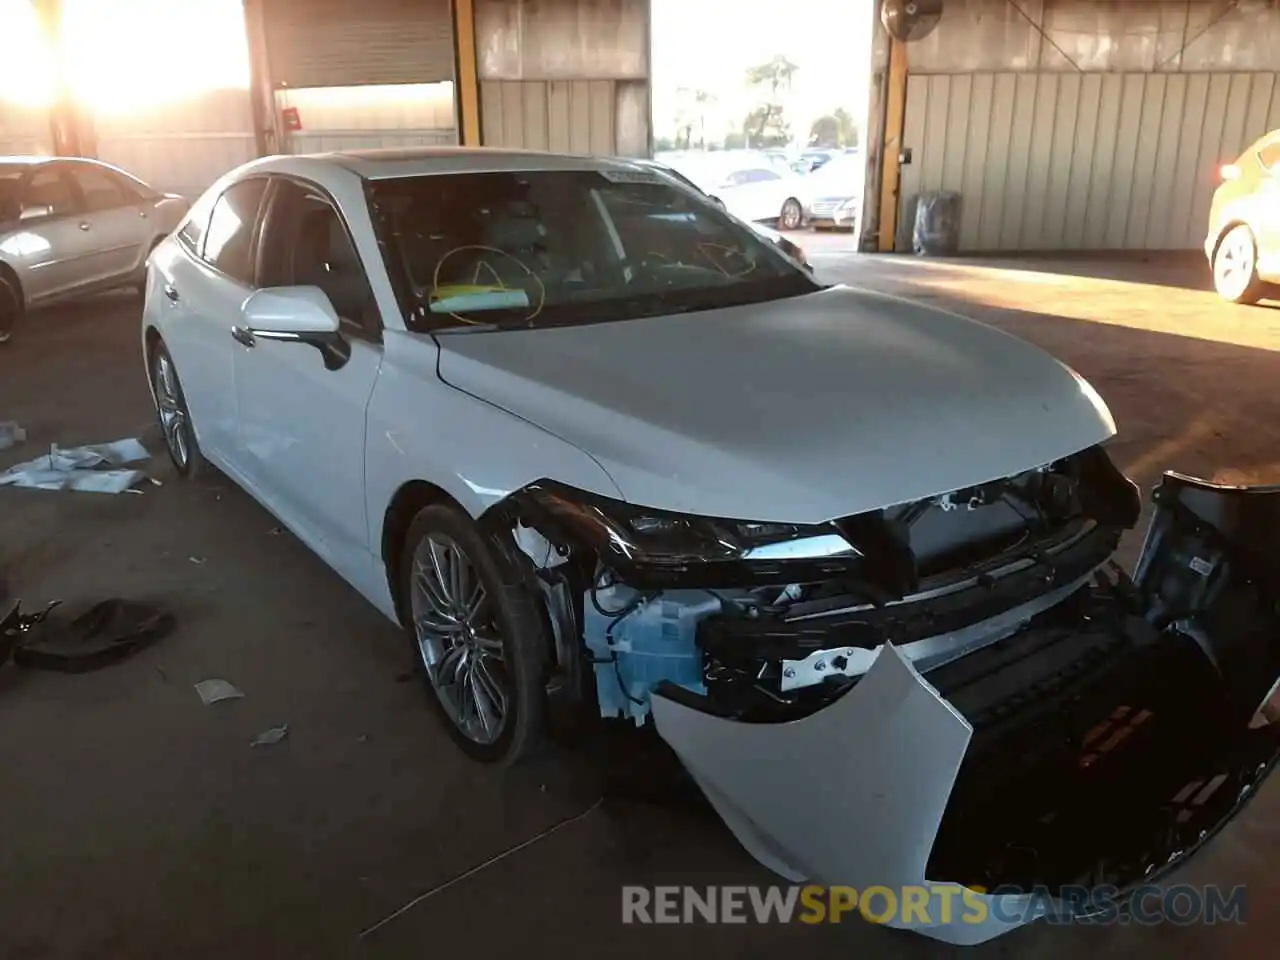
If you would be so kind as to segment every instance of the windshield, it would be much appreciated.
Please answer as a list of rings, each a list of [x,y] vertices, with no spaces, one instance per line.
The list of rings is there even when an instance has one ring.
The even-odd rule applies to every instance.
[[[415,325],[430,330],[480,325],[536,327],[621,320],[769,301],[811,292],[819,286],[773,245],[725,214],[711,202],[655,170],[619,167],[602,170],[503,172],[432,175],[370,182],[372,205],[389,271],[409,288]]]

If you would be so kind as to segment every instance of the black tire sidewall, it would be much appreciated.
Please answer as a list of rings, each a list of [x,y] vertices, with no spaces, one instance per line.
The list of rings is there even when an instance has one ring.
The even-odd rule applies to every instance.
[[[22,303],[18,292],[9,280],[0,275],[0,335],[12,334],[22,313]]]
[[[162,356],[168,359],[173,375],[178,401],[183,411],[184,417],[183,429],[186,435],[187,447],[187,464],[180,464],[174,455],[161,420],[158,401],[156,403],[156,414],[165,448],[170,460],[178,474],[185,479],[195,479],[202,473],[204,463],[203,456],[197,441],[193,424],[176,364],[163,341],[158,341],[152,351],[149,374],[153,391],[157,390],[157,371]]]
[[[548,644],[540,612],[515,566],[487,541],[468,515],[449,504],[439,503],[424,507],[412,521],[403,542],[399,566],[399,584],[405,632],[417,672],[433,710],[448,735],[469,757],[482,762],[511,765],[534,755],[546,740]],[[430,532],[439,532],[455,542],[467,555],[497,607],[497,625],[502,636],[510,702],[505,728],[493,744],[480,744],[467,737],[449,717],[431,681],[421,655],[412,616],[411,596],[414,555],[419,544]]]

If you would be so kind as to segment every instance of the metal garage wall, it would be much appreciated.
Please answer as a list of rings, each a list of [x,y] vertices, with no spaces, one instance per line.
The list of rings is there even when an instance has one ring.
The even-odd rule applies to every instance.
[[[906,45],[909,77],[903,146],[912,150],[913,162],[901,167],[898,249],[909,248],[911,200],[920,190],[947,189],[962,192],[961,249],[976,251],[1033,249],[1196,248],[1200,245],[1219,163],[1234,159],[1249,142],[1280,124],[1280,4],[1275,0],[1151,0],[1136,2],[1076,0],[948,0],[942,21],[929,37]]]
[[[213,90],[199,96],[122,115],[99,114],[93,119],[97,156],[136,175],[161,190],[195,198],[223,173],[256,157],[250,100],[246,89]]]
[[[902,197],[937,189],[956,190],[963,194],[961,248],[970,251],[1074,249],[1179,249],[1200,247],[1219,164],[1233,160],[1260,134],[1280,126],[1280,85],[1274,72],[1241,73],[992,73],[915,76],[909,78],[904,145],[914,150],[913,162],[902,170]]]
[[[358,85],[431,83],[453,79],[454,57],[450,0],[260,0],[272,82],[276,87],[332,87]]]
[[[276,92],[279,109],[295,109],[303,129],[287,133],[288,148],[294,153],[317,152],[368,148],[449,145],[457,143],[454,104],[454,85],[450,82],[429,84],[409,84],[331,88],[285,89]]]
[[[481,96],[482,135],[485,145],[541,149],[580,154],[644,156],[650,151],[648,0],[475,0],[477,62]]]

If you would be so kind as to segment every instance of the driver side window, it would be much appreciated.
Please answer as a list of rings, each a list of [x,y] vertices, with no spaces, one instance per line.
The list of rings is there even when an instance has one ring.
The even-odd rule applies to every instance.
[[[295,181],[279,179],[276,184],[259,243],[260,254],[258,280],[259,287],[286,286],[316,286],[327,295],[347,332],[368,337],[380,336],[381,320],[367,276],[341,215],[324,195]]]

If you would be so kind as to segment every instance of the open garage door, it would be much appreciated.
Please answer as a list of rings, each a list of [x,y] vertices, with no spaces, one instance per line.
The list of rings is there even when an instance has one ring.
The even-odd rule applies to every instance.
[[[457,143],[454,103],[454,50],[450,0],[274,0],[259,2],[266,67],[270,77],[284,149],[289,152]]]

